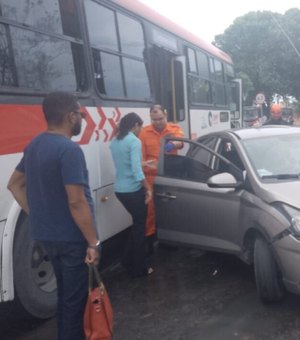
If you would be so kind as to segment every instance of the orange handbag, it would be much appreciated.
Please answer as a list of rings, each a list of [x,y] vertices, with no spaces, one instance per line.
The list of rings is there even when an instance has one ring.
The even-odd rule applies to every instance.
[[[97,268],[95,265],[89,265],[89,292],[84,314],[84,329],[86,340],[109,340],[112,338],[113,330],[113,312],[110,300]],[[94,277],[98,287],[93,288]]]

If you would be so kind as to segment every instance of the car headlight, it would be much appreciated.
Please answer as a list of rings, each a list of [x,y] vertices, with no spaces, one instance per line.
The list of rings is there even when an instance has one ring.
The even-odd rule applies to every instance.
[[[294,216],[296,217],[292,217],[291,223],[292,227],[297,234],[300,235],[300,216]]]
[[[284,214],[289,220],[291,224],[291,230],[295,237],[300,237],[300,210],[284,204],[281,204],[281,208],[284,210]]]

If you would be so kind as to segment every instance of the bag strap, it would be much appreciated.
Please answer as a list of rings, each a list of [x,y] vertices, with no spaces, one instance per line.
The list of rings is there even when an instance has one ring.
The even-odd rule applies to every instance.
[[[89,292],[90,294],[93,288],[93,278],[95,277],[96,282],[98,287],[103,291],[104,285],[100,276],[100,274],[96,265],[92,264],[88,264],[89,271],[88,275],[89,273],[88,286]]]

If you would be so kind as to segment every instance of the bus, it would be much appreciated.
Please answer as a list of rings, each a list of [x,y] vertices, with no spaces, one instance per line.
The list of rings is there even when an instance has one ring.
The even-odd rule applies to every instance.
[[[31,139],[46,128],[41,106],[44,97],[51,91],[62,90],[76,94],[86,114],[81,134],[74,139],[83,149],[89,170],[90,184],[95,204],[98,234],[103,243],[104,254],[113,254],[115,249],[119,249],[130,224],[130,217],[115,197],[113,188],[114,170],[109,150],[109,144],[113,137],[115,128],[124,114],[135,111],[142,117],[145,123],[149,123],[149,107],[156,102],[165,106],[168,113],[168,120],[180,124],[186,136],[194,139],[207,132],[231,128],[240,124],[240,82],[235,77],[233,65],[230,56],[211,44],[200,39],[136,0],[0,0],[0,11],[0,174],[0,302],[15,300],[27,314],[40,318],[48,318],[55,314],[56,294],[56,284],[54,274],[44,249],[41,244],[30,239],[28,218],[11,196],[6,187],[9,177],[22,156],[24,148]]]

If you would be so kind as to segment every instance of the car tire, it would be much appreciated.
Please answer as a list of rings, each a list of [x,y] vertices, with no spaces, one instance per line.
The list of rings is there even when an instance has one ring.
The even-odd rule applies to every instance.
[[[254,266],[256,283],[258,294],[260,298],[263,303],[268,303],[277,302],[283,299],[285,295],[285,290],[282,281],[281,275],[277,264],[273,254],[270,248],[265,239],[261,237],[257,237],[255,241],[254,252]]]
[[[32,317],[42,319],[52,318],[55,315],[57,298],[56,281],[52,265],[48,259],[45,249],[41,243],[33,240],[30,236],[29,223],[28,216],[22,215],[17,227],[15,234],[13,252],[14,285],[15,289],[15,304],[25,317]]]

